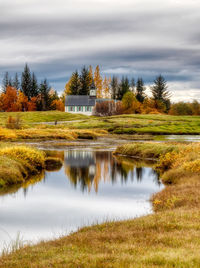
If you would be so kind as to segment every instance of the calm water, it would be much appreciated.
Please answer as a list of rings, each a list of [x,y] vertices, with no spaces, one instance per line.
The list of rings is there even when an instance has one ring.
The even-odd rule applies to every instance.
[[[158,176],[153,169],[144,165],[140,167],[132,160],[115,158],[110,151],[94,151],[90,149],[78,149],[80,150],[54,151],[49,152],[49,155],[53,155],[59,157],[63,162],[63,167],[59,170],[46,172],[37,178],[37,183],[31,184],[36,180],[31,180],[30,182],[19,189],[12,189],[13,193],[1,194],[0,199],[0,249],[9,244],[11,240],[16,240],[17,234],[20,233],[20,238],[25,241],[37,242],[42,239],[46,240],[67,234],[72,231],[75,231],[79,227],[109,220],[113,220],[126,219],[151,213],[151,206],[149,199],[152,194],[162,189],[163,186],[159,183]]]

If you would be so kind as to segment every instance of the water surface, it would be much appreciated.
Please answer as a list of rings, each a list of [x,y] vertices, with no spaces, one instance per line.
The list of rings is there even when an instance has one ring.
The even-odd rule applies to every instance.
[[[150,196],[164,187],[159,182],[157,173],[147,164],[137,163],[133,160],[117,158],[113,157],[111,152],[107,151],[88,149],[69,149],[65,151],[52,151],[48,154],[59,157],[63,161],[63,165],[61,169],[56,171],[47,171],[39,177],[37,182],[33,184],[34,180],[20,188],[11,190],[15,192],[0,195],[0,249],[9,244],[11,240],[15,240],[19,231],[21,239],[25,241],[37,242],[42,239],[47,240],[64,235],[76,230],[80,227],[110,220],[128,219],[147,214],[152,212],[151,204],[149,201]]]

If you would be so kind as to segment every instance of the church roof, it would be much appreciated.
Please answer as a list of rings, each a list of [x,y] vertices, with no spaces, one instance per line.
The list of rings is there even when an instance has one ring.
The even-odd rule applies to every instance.
[[[87,95],[68,95],[67,97],[66,95],[65,102],[65,106],[95,106],[95,100],[97,99],[93,98],[89,98],[91,97]]]

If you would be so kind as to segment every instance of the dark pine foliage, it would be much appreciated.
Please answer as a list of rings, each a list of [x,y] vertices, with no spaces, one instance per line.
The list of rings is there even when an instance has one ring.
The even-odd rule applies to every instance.
[[[123,76],[121,82],[120,87],[119,85],[118,96],[118,100],[122,100],[122,99],[124,95],[124,94],[128,92],[130,87],[129,80],[128,78]]]
[[[71,93],[69,94],[74,95],[79,95],[80,90],[81,92],[81,87],[80,78],[77,70],[72,74],[71,78],[71,82],[69,88]]]
[[[31,81],[30,96],[32,97],[36,97],[37,96],[39,91],[38,86],[37,79],[34,73],[32,73]]]
[[[90,77],[88,68],[87,68],[84,66],[81,72],[80,79],[80,86],[79,95],[89,95],[91,81],[90,83]]]
[[[136,88],[136,98],[139,102],[143,103],[143,102],[145,98],[145,90],[144,83],[142,78],[138,78]]]
[[[168,89],[167,83],[165,79],[162,75],[160,75],[155,79],[154,84],[151,89],[152,94],[155,101],[159,101],[166,105],[167,112],[170,108],[170,99],[171,95]]]
[[[31,95],[31,83],[32,85],[31,81],[32,82],[30,69],[29,68],[27,64],[26,64],[24,68],[24,71],[22,72],[21,83],[21,89],[24,94],[25,95],[27,96],[30,101]]]

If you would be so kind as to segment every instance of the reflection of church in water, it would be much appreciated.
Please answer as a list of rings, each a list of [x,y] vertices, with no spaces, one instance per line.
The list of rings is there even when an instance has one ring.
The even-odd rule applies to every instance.
[[[90,191],[93,187],[97,193],[98,191],[99,183],[102,182],[110,181],[114,184],[119,178],[122,182],[126,182],[129,179],[134,181],[134,169],[137,181],[141,181],[143,176],[143,167],[136,167],[133,163],[126,161],[122,161],[112,156],[112,153],[107,151],[101,152],[103,151],[78,150],[69,150],[64,152],[64,162],[65,172],[67,176],[71,182],[75,187],[80,186],[83,191],[87,189]]]
[[[65,152],[64,157],[64,162],[65,170],[66,174],[74,186],[80,185],[83,191],[86,188],[91,189],[92,185],[93,185],[96,192],[98,191],[98,186],[101,179],[107,180],[108,178],[107,179],[109,172],[109,163],[111,160],[111,155],[106,152],[100,152],[86,151],[70,150]]]

